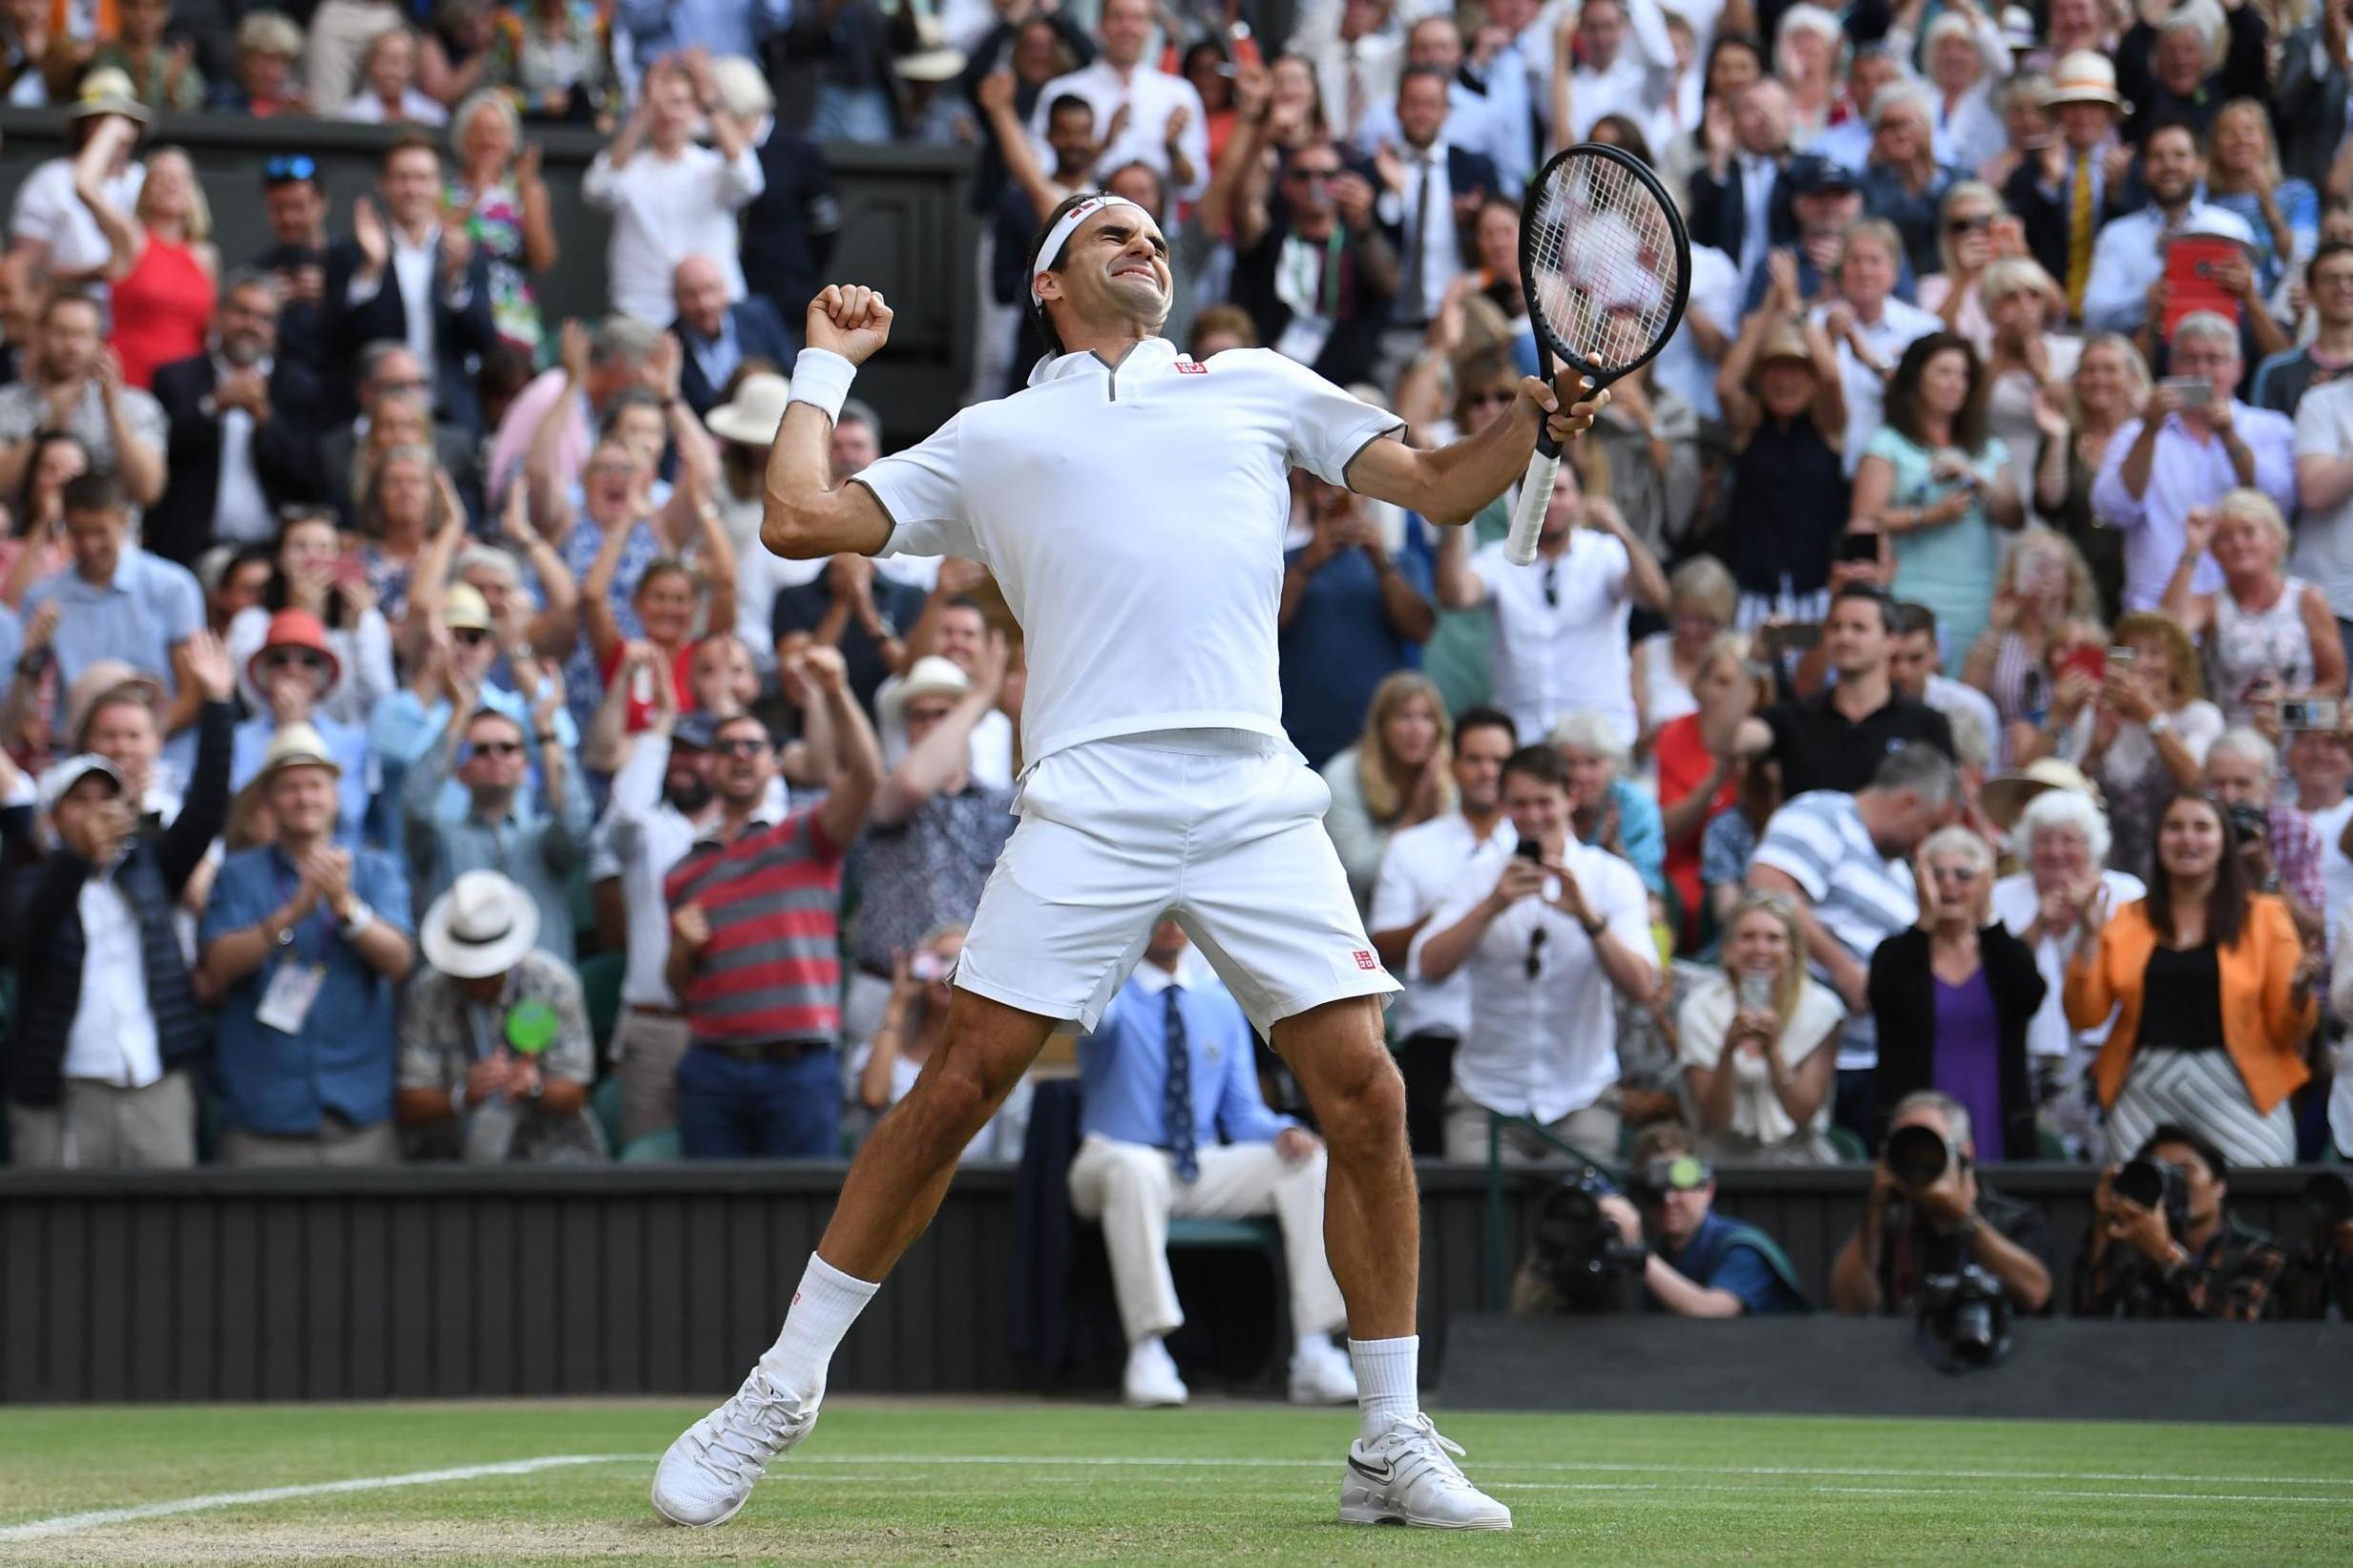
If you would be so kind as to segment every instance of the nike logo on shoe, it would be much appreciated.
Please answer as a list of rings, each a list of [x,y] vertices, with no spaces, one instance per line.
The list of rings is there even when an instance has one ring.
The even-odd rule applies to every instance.
[[[1352,1453],[1346,1460],[1350,1468],[1373,1481],[1385,1485],[1394,1478],[1394,1465],[1386,1460],[1377,1470],[1358,1458]]]

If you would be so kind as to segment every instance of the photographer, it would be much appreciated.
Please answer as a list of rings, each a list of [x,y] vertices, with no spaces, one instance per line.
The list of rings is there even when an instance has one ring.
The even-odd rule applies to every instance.
[[[1711,1166],[1697,1158],[1689,1136],[1678,1125],[1659,1123],[1648,1128],[1635,1143],[1629,1184],[1641,1206],[1622,1194],[1607,1193],[1597,1201],[1601,1214],[1615,1226],[1627,1256],[1636,1255],[1648,1237],[1650,1247],[1640,1267],[1647,1309],[1700,1318],[1804,1313],[1810,1309],[1792,1265],[1777,1244],[1756,1228],[1712,1212],[1715,1186]]]
[[[2310,1224],[2305,1248],[2292,1261],[2280,1289],[2283,1315],[2290,1319],[2353,1321],[2353,1186],[2336,1170],[2321,1170],[2308,1180],[2303,1194]]]
[[[2188,1127],[2168,1123],[2156,1127],[2129,1164],[2105,1170],[2094,1195],[2095,1215],[2075,1276],[2074,1316],[2086,1317],[2262,1321],[2283,1316],[2280,1286],[2288,1254],[2274,1239],[2227,1214],[2227,1161],[2216,1143]]]
[[[1924,1277],[1973,1263],[1994,1277],[2018,1311],[2045,1311],[2052,1295],[2048,1218],[2033,1205],[2002,1196],[1978,1180],[1969,1116],[1957,1100],[1933,1089],[1912,1092],[1895,1105],[1862,1223],[1839,1249],[1831,1276],[1832,1306],[1839,1314],[1895,1316],[1915,1310]],[[1922,1139],[1899,1137],[1917,1127],[1943,1140],[1942,1161],[1904,1158],[1930,1148]]]

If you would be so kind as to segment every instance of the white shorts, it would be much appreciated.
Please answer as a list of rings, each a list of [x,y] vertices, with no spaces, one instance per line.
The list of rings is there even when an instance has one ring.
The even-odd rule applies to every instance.
[[[1340,997],[1393,995],[1400,990],[1375,954],[1322,820],[1330,802],[1329,788],[1283,740],[1240,731],[1185,731],[1091,742],[1051,754],[1025,774],[1015,806],[1020,819],[983,891],[956,969],[956,985],[1007,1005],[1092,1029],[1142,954],[1154,922],[1171,913],[1217,971],[1258,1029]]]

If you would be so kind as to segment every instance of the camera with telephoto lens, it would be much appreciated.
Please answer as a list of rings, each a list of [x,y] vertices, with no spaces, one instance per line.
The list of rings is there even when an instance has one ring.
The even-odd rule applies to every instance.
[[[2166,1162],[2135,1159],[2121,1165],[2111,1182],[2111,1191],[2118,1197],[2164,1215],[2170,1238],[2180,1242],[2188,1227],[2188,1191],[2186,1180],[2178,1169]]]
[[[1626,1243],[1601,1207],[1601,1199],[1616,1190],[1599,1172],[1588,1166],[1578,1170],[1547,1192],[1535,1216],[1512,1307],[1519,1312],[1591,1313],[1625,1310],[1629,1307],[1628,1283],[1640,1275],[1649,1254],[1647,1244]]]
[[[2011,1346],[2010,1305],[2000,1282],[1982,1266],[1972,1262],[1936,1268],[1923,1276],[1915,1333],[1919,1348],[1931,1366],[1949,1375],[1995,1366],[2006,1356]],[[1939,1261],[1947,1265],[1957,1263],[1962,1244],[1955,1238],[1951,1248],[1955,1256]]]
[[[1882,1148],[1882,1159],[1892,1178],[1907,1191],[1917,1192],[1934,1185],[1962,1157],[1943,1134],[1932,1127],[1914,1123],[1890,1132]]]

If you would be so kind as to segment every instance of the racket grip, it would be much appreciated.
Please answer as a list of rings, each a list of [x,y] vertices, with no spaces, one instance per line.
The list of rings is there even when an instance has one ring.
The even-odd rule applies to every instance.
[[[1516,506],[1505,543],[1505,558],[1515,566],[1529,566],[1536,558],[1540,533],[1552,492],[1560,460],[1557,449],[1548,452],[1544,448],[1550,443],[1541,443],[1531,461]]]

